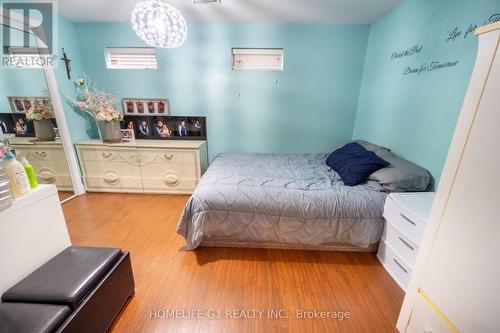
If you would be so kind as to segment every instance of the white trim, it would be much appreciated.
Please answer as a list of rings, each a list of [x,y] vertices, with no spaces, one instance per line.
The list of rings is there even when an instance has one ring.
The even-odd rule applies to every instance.
[[[51,67],[44,66],[43,68],[46,79],[49,92],[58,124],[59,134],[62,140],[63,148],[65,152],[69,170],[73,185],[73,189],[76,196],[81,195],[86,193],[83,183],[81,179],[76,154],[72,144],[69,128],[67,123],[61,98],[60,96],[54,69]]]

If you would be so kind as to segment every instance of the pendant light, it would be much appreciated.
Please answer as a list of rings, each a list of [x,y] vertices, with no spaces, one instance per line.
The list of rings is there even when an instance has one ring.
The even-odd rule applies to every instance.
[[[186,22],[180,11],[174,7],[160,0],[144,0],[137,3],[131,15],[131,21],[133,29],[140,38],[150,46],[162,48],[175,48],[181,46],[185,41],[187,37],[187,27]]]

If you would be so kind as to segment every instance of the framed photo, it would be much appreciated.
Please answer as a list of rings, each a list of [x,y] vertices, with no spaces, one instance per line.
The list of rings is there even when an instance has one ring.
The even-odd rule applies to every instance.
[[[40,103],[46,105],[50,105],[50,98],[47,96],[7,96],[12,112],[13,113],[24,113],[31,108],[34,103]]]
[[[169,116],[170,114],[169,99],[163,98],[122,98],[122,104],[124,115],[132,115],[139,116],[137,115],[158,116]]]
[[[199,116],[157,116],[135,115],[126,115],[122,124],[122,129],[126,129],[132,131],[135,139],[171,140],[206,140],[207,136],[206,131],[206,118]]]
[[[135,136],[134,131],[133,129],[121,129],[122,141],[128,141],[135,140]]]

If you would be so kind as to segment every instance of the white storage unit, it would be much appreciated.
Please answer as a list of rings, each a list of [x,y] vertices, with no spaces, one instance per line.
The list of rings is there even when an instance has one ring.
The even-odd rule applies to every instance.
[[[206,141],[176,140],[169,141],[155,140],[137,140],[125,143],[113,144],[106,144],[99,140],[89,140],[76,145],[82,171],[84,183],[87,191],[94,192],[152,193],[165,193],[188,194],[192,193],[201,179],[202,174],[208,166]]]
[[[406,290],[415,262],[421,240],[426,226],[426,222],[431,208],[434,197],[434,193],[428,192],[420,193],[390,193],[387,198],[384,209],[385,226],[378,250],[377,256],[384,267],[404,291]]]
[[[498,313],[500,270],[497,259],[500,252],[500,223],[499,215],[500,193],[500,179],[497,175],[500,168],[500,140],[498,135],[500,127],[500,22],[476,29],[479,42],[476,62],[448,154],[415,267],[397,324],[399,332],[432,332],[497,333],[500,327],[500,317]]]
[[[9,208],[0,212],[0,295],[40,266],[63,250],[71,244],[57,190],[54,185],[40,185],[34,190],[25,196],[14,200]]]

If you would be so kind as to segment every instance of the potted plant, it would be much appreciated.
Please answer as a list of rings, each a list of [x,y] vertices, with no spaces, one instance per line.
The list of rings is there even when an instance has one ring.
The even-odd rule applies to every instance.
[[[50,119],[54,118],[54,113],[50,105],[45,105],[39,102],[35,101],[32,105],[29,110],[26,111],[26,119],[34,122],[35,135],[38,141],[55,141],[55,131],[52,123]]]
[[[123,113],[119,111],[115,108],[116,101],[114,97],[110,94],[101,90],[97,89],[96,85],[92,83],[87,79],[80,78],[74,82],[78,92],[78,99],[74,100],[65,96],[65,99],[74,107],[89,114],[96,122],[99,135],[104,142],[114,143],[121,142],[121,128],[120,123],[123,119]]]

